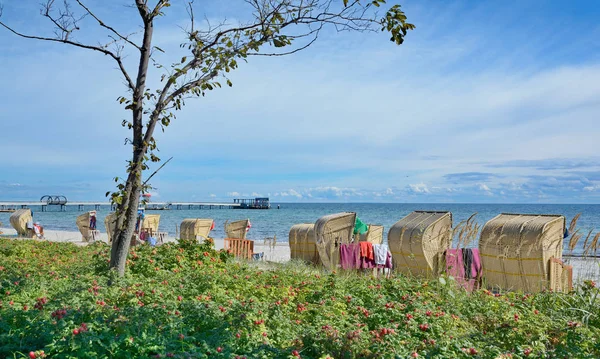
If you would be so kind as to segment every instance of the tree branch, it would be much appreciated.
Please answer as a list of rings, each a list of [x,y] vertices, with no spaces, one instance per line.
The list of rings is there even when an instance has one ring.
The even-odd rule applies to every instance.
[[[100,19],[85,5],[80,1],[82,0],[76,0],[76,1],[87,13],[88,14],[96,20],[100,26],[105,28],[115,34],[117,37],[126,42],[140,51],[141,51],[141,49],[138,45],[131,41],[128,37],[132,35],[126,36],[122,35],[112,27],[106,24]]]
[[[121,57],[112,52],[101,47],[82,44],[77,42],[66,39],[54,38],[43,37],[39,36],[27,35],[19,32],[8,26],[4,22],[0,21],[0,25],[2,26],[14,34],[24,38],[31,39],[53,42],[63,43],[66,44],[81,48],[95,51],[100,52],[113,58],[117,63],[121,71],[127,82],[128,87],[132,90],[135,90],[135,85],[131,79],[124,66]]]

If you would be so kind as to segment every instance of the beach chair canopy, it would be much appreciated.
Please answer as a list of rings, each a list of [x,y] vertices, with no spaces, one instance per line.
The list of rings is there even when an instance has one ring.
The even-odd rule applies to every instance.
[[[246,220],[242,220],[231,222],[225,222],[225,231],[227,238],[238,239],[245,239],[249,223],[249,219],[244,219]]]
[[[566,223],[565,216],[557,215],[515,214],[500,214],[486,223],[482,230],[479,246],[484,274],[485,284],[491,288],[499,288],[507,290],[520,290],[526,292],[537,292],[550,288],[550,259],[562,259],[563,241]]]
[[[11,225],[17,232],[18,236],[33,237],[34,235],[33,231],[27,228],[27,223],[33,221],[32,214],[30,209],[19,209],[14,212],[10,217],[10,221]]]
[[[317,249],[319,253],[319,257],[322,264],[327,268],[332,271],[336,269],[340,262],[339,247],[342,243],[350,243],[353,238],[352,236],[356,221],[356,213],[352,212],[339,213],[323,216],[316,221],[314,229]]]
[[[199,240],[207,239],[214,224],[213,219],[188,218],[183,220],[180,226],[180,239],[192,240],[201,239]]]
[[[444,252],[450,247],[452,234],[452,214],[448,212],[424,211],[415,211],[395,223],[390,229],[388,236],[388,245],[392,254],[395,269],[405,274],[425,277],[438,276],[442,267]]]
[[[82,235],[82,239],[85,243],[94,239],[93,232],[96,228],[94,227],[96,219],[96,211],[89,211],[91,212],[86,212],[80,215],[76,219],[76,224],[79,230]]]
[[[382,244],[383,242],[383,237],[384,227],[381,225],[376,225],[370,224],[366,233],[362,234],[358,236],[359,241],[366,241],[370,242],[374,244]]]
[[[288,243],[289,241],[291,259],[298,259],[309,263],[320,264],[319,253],[317,249],[314,230],[315,224],[309,223],[305,223],[301,224],[296,224],[290,228]]]

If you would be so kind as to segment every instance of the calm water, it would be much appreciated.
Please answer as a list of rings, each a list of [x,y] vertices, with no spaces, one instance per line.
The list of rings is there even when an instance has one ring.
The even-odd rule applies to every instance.
[[[385,233],[397,221],[414,210],[437,210],[452,211],[455,225],[477,211],[477,222],[481,224],[501,213],[563,214],[567,219],[567,224],[578,213],[583,213],[577,225],[584,232],[594,229],[600,230],[600,205],[559,205],[537,204],[380,204],[358,203],[305,203],[301,204],[281,203],[281,209],[276,209],[276,202],[271,210],[207,209],[155,211],[148,212],[161,214],[160,229],[174,236],[176,228],[184,218],[214,218],[216,225],[212,235],[216,238],[224,238],[224,224],[226,220],[230,221],[247,218],[251,220],[252,226],[247,238],[258,240],[276,235],[279,241],[287,241],[289,230],[292,225],[299,223],[313,223],[320,217],[327,214],[346,211],[357,212],[359,218],[368,223],[385,225]],[[53,208],[46,212],[42,212],[40,207],[33,207],[35,221],[40,222],[46,229],[78,231],[74,220],[80,213],[75,206],[67,207],[67,212],[60,212]],[[104,231],[104,217],[111,211],[107,205],[99,211],[99,230]],[[9,227],[9,213],[0,213],[0,222]],[[583,238],[579,244],[583,244]]]

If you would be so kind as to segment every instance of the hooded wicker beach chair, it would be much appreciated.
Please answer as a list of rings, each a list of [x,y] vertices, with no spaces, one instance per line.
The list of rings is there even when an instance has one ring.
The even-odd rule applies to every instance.
[[[298,259],[309,263],[320,264],[319,253],[316,244],[315,232],[314,230],[315,224],[309,223],[304,223],[302,224],[296,224],[291,227],[289,234],[290,255],[291,259]]]
[[[242,220],[231,222],[225,222],[225,232],[227,238],[236,239],[246,239],[246,236],[249,225],[249,219],[244,219],[246,220]]]
[[[388,245],[392,254],[395,270],[405,274],[423,277],[430,277],[438,275],[442,269],[444,252],[450,247],[452,235],[452,214],[448,212],[422,211],[414,211],[393,225],[388,234]]]
[[[367,227],[369,228],[367,232],[363,234],[359,235],[358,240],[362,242],[362,241],[366,241],[370,242],[374,244],[382,244],[383,242],[383,237],[384,227],[381,225],[372,225],[372,224]]]
[[[26,237],[31,238],[35,236],[35,234],[32,228],[28,228],[28,223],[32,223],[30,224],[33,225],[33,219],[32,214],[30,209],[19,209],[14,212],[10,217],[10,221],[11,225],[16,231],[18,236]]]
[[[145,231],[149,233],[149,235],[153,236],[158,235],[159,226],[160,220],[160,214],[146,214],[145,213],[143,223],[142,221],[141,231]]]
[[[319,257],[322,264],[331,271],[336,270],[340,262],[340,256],[339,252],[341,243],[351,243],[356,220],[356,213],[352,212],[339,213],[323,216],[316,221],[314,229],[317,249],[319,253]]]
[[[538,292],[552,287],[550,272],[552,259],[560,260],[562,256],[563,244],[563,235],[565,231],[565,217],[560,215],[500,214],[486,223],[482,230],[479,246],[484,274],[485,284],[490,288],[498,288],[508,290],[518,290],[526,292]],[[562,273],[560,273],[558,283],[562,283]]]
[[[82,241],[87,242],[95,240],[97,231],[96,230],[96,211],[90,211],[79,215],[76,219],[76,224],[79,230],[82,235]]]
[[[211,231],[214,227],[214,223],[213,219],[203,219],[195,218],[193,219],[189,218],[183,220],[180,226],[180,239],[190,240],[194,240],[201,239],[207,239]]]

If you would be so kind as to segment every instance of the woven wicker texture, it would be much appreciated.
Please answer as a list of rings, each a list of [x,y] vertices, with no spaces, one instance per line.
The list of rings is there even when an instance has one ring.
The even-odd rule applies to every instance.
[[[225,232],[227,238],[236,239],[246,239],[247,227],[250,219],[246,219],[232,222],[225,222]]]
[[[550,289],[557,292],[570,292],[572,289],[573,274],[573,270],[572,266],[564,264],[561,259],[551,258],[549,266],[550,270]]]
[[[111,243],[112,241],[113,234],[115,230],[116,226],[116,217],[114,213],[110,213],[105,217],[105,221],[104,222],[108,239],[108,243]]]
[[[93,240],[93,234],[89,227],[91,214],[90,212],[85,212],[77,217],[76,220],[76,224],[79,230],[82,235],[82,241],[87,242]]]
[[[10,217],[10,221],[11,225],[17,232],[18,236],[33,237],[34,235],[34,231],[27,229],[27,222],[33,221],[32,214],[30,209],[19,209],[14,212]]]
[[[180,239],[194,240],[199,239],[207,239],[210,233],[213,223],[213,219],[198,219],[200,218],[192,219],[187,219],[183,220],[180,226]]]
[[[429,277],[438,275],[442,267],[444,252],[451,246],[452,226],[452,216],[450,212],[415,211],[395,223],[390,229],[388,236],[388,245],[392,254],[395,269],[401,273],[422,277]]]
[[[538,292],[550,287],[550,258],[562,259],[563,237],[565,229],[565,216],[555,215],[501,214],[487,222],[482,229],[479,245],[485,282],[488,287],[509,290],[520,290],[526,292]]]
[[[297,224],[291,227],[289,234],[289,241],[291,259],[299,259],[311,263],[319,265],[321,263],[318,250],[316,244],[315,233],[314,229],[315,225],[310,223],[305,223],[303,224]]]
[[[334,270],[338,267],[340,260],[339,249],[339,245],[343,243],[350,243],[352,240],[352,236],[356,218],[356,213],[349,212],[327,215],[318,219],[315,224],[314,228],[316,240],[316,244],[320,260],[323,265],[330,270]]]
[[[367,232],[359,236],[359,241],[366,241],[370,242],[374,244],[382,244],[383,242],[383,237],[384,227],[381,225],[374,225],[370,224]]]

